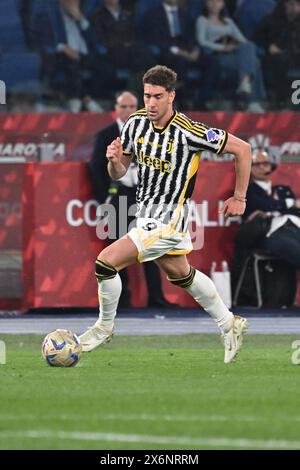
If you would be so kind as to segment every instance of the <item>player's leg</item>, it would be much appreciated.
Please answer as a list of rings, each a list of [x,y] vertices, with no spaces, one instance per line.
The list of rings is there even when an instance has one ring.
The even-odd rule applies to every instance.
[[[136,246],[129,237],[126,235],[104,249],[98,256],[96,262],[96,268],[95,272],[98,285],[99,313],[99,318],[94,325],[79,337],[83,351],[90,351],[97,347],[110,341],[113,335],[114,327],[114,319],[116,315],[117,308],[122,288],[122,283],[118,271],[129,266],[135,262],[137,257],[138,252]]]
[[[247,327],[247,320],[232,314],[226,306],[218,293],[214,284],[210,278],[201,272],[190,266],[185,255],[165,255],[155,261],[167,275],[170,282],[185,289],[209,314],[216,322],[223,334],[224,339],[225,353],[224,362],[231,362],[236,356],[238,351],[242,344],[243,336]]]
[[[108,246],[98,255],[95,266],[95,273],[98,285],[98,293],[100,310],[99,313],[99,323],[112,328],[116,312],[117,307],[121,293],[122,287],[121,279],[118,271],[136,262],[137,252],[137,248],[129,237],[126,235],[109,246]]]
[[[233,315],[224,304],[217,291],[214,284],[210,278],[201,272],[190,266],[185,255],[166,255],[156,261],[158,265],[162,268],[167,275],[168,280],[174,284],[187,290],[192,297],[214,318],[220,328],[226,331],[230,329],[232,325]]]

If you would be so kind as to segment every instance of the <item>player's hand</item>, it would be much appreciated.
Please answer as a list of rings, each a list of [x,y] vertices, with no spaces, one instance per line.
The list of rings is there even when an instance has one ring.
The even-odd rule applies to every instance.
[[[120,162],[123,154],[123,149],[120,137],[117,137],[107,148],[106,155],[107,159],[113,164]]]
[[[224,213],[224,214],[226,218],[232,216],[239,216],[243,214],[245,210],[246,206],[246,203],[238,200],[233,197],[231,197],[225,201],[223,206],[219,211],[219,213]]]

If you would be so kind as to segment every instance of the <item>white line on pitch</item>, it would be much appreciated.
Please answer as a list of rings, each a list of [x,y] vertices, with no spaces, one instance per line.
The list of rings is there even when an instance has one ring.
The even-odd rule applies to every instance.
[[[250,416],[236,415],[238,416],[230,415],[195,415],[191,416],[169,415],[134,414],[127,415],[119,414],[106,414],[101,413],[94,415],[96,421],[156,421],[160,422],[164,421],[169,422],[224,422],[228,421],[233,422],[262,422],[277,421],[300,422],[300,416],[274,416],[271,418],[267,416]],[[10,415],[0,414],[0,418],[2,421],[35,421],[37,418],[33,415],[16,415],[8,414]],[[90,421],[92,420],[91,416],[71,415],[58,414],[54,417],[56,421]],[[49,421],[53,418],[44,416],[38,416],[39,420]]]
[[[25,430],[23,431],[0,431],[0,438],[5,439],[11,439],[15,438],[20,439],[53,439],[106,442],[121,443],[141,443],[178,446],[197,447],[237,448],[266,449],[300,449],[300,441],[278,440],[274,439],[266,440],[245,439],[241,438],[237,439],[233,438],[202,438],[186,437],[133,434],[110,433],[92,432],[69,432],[61,431]]]

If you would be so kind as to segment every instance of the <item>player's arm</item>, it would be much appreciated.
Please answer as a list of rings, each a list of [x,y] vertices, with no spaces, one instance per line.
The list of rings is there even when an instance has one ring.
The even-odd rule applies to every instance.
[[[126,173],[131,162],[131,156],[123,154],[123,149],[121,141],[118,136],[107,148],[106,156],[108,160],[108,170],[109,174],[112,179],[117,180],[123,177]]]
[[[225,201],[224,205],[220,212],[224,212],[225,216],[232,216],[241,215],[244,213],[246,206],[246,195],[250,177],[252,156],[251,158],[251,146],[246,142],[228,133],[228,138],[224,149],[223,150],[224,153],[230,153],[235,155],[235,163],[236,179],[234,195]]]

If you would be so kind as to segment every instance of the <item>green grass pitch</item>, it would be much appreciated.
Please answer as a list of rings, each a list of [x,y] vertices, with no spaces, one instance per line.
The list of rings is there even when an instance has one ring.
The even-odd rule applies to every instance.
[[[41,335],[2,335],[0,339],[5,341],[7,350],[7,363],[0,366],[0,449],[250,449],[283,449],[300,448],[300,367],[291,364],[292,342],[297,339],[296,335],[249,335],[236,363],[224,365],[223,360],[223,348],[217,336],[208,334],[198,335],[171,336],[115,337],[111,343],[91,353],[83,354],[78,365],[70,369],[48,367],[40,355]]]

